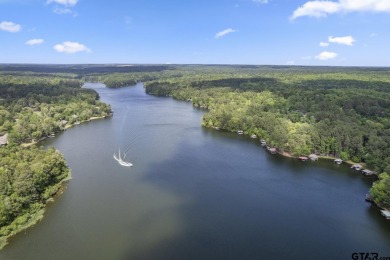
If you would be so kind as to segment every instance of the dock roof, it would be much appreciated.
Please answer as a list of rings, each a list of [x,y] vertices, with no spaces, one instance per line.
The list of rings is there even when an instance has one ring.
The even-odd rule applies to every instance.
[[[382,215],[386,217],[388,219],[390,219],[390,211],[388,210],[381,210]]]

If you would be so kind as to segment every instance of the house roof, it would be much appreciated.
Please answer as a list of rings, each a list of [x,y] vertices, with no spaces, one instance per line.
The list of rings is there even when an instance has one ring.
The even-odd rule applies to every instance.
[[[6,135],[0,136],[0,145],[6,145],[8,142],[8,134],[4,134]]]

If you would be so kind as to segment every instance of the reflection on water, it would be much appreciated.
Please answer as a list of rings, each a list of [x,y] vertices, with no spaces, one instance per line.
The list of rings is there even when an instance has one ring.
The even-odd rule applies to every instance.
[[[337,166],[325,161],[303,163],[293,159],[271,156],[262,149],[258,143],[244,136],[200,127],[200,120],[203,112],[194,108],[189,103],[146,95],[141,85],[120,89],[108,89],[98,84],[87,84],[98,90],[102,100],[111,104],[115,112],[113,118],[86,123],[73,128],[55,138],[48,140],[44,145],[53,145],[64,154],[72,170],[73,178],[64,194],[48,207],[44,220],[38,225],[15,237],[0,254],[0,259],[45,259],[277,259],[308,259],[350,259],[352,252],[377,252],[384,256],[389,256],[390,226],[370,204],[364,202],[364,196],[373,181],[352,171],[345,165]],[[127,158],[135,167],[122,167],[111,157],[119,149],[127,154]]]

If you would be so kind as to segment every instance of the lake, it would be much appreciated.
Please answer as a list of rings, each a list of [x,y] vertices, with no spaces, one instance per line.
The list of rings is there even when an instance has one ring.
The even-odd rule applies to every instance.
[[[89,83],[85,85],[98,91],[102,100],[110,104],[115,112],[113,117],[78,125],[44,142],[44,146],[53,146],[63,153],[72,171],[72,180],[66,184],[66,191],[48,206],[44,219],[39,224],[12,238],[9,245],[0,252],[0,259],[226,259],[350,259],[353,252],[375,252],[382,256],[390,256],[390,222],[385,220],[376,208],[364,200],[373,180],[353,171],[346,165],[334,165],[331,161],[305,162],[270,154],[256,141],[246,136],[200,127],[201,118],[205,111],[193,107],[190,103],[145,94],[142,84],[119,89],[108,89],[101,84]],[[135,167],[122,167],[112,156],[120,151]]]

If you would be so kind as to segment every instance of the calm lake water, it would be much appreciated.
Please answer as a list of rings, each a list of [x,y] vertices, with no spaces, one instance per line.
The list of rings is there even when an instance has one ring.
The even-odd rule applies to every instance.
[[[304,162],[269,154],[255,141],[245,136],[202,128],[199,123],[204,112],[192,107],[191,103],[147,95],[141,84],[120,89],[108,89],[100,84],[86,84],[98,91],[103,101],[110,103],[115,112],[112,118],[94,121],[76,126],[45,142],[44,146],[54,146],[62,152],[72,170],[73,179],[68,183],[66,191],[49,206],[42,222],[10,240],[10,244],[0,252],[0,259],[225,259],[350,259],[353,252],[377,252],[381,256],[390,256],[390,223],[381,216],[379,211],[363,200],[373,180],[353,171],[346,165],[337,166],[328,161]],[[135,167],[121,167],[112,157],[119,149]]]

